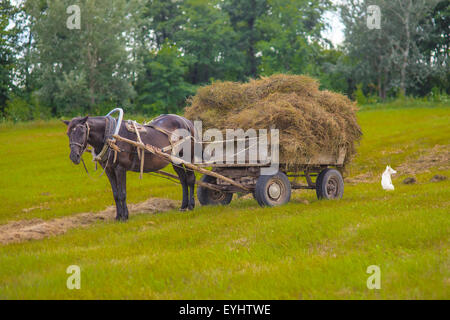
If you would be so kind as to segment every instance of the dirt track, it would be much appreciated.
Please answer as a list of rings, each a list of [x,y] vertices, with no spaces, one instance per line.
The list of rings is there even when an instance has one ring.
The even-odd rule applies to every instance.
[[[404,163],[397,168],[401,173],[406,174],[414,174],[424,172],[428,172],[432,168],[436,168],[440,170],[448,170],[450,167],[450,145],[436,145],[431,149],[425,150],[421,150],[421,154],[419,158],[410,160]]]
[[[102,211],[95,213],[81,213],[70,216],[48,220],[37,219],[16,221],[5,224],[0,226],[0,243],[5,244],[22,242],[28,240],[37,240],[63,234],[68,230],[75,228],[86,227],[99,220],[112,220],[115,218],[116,210],[115,206],[111,206]],[[178,207],[178,203],[174,200],[155,198],[151,198],[141,203],[128,205],[130,215],[141,213],[154,213],[167,211]]]
[[[439,170],[448,170],[450,167],[450,145],[435,145],[433,148],[420,150],[416,156],[408,159],[400,165],[393,167],[401,175],[413,175],[425,172],[429,172],[430,168],[435,168]],[[381,178],[381,172],[374,173],[369,171],[352,177],[346,178],[344,182],[352,184],[375,182]]]

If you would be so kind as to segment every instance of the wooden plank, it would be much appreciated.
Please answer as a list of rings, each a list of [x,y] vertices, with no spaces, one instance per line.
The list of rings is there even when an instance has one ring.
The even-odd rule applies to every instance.
[[[195,184],[196,183],[199,186],[204,187],[217,191],[222,191],[220,188],[215,186],[215,185],[196,180]],[[155,173],[159,174],[175,179],[179,180],[179,177],[177,176],[164,171],[158,170],[159,171],[155,171]]]
[[[346,148],[340,148],[339,152],[337,156],[330,154],[319,154],[313,157],[307,162],[303,164],[298,165],[304,165],[305,167],[317,165],[317,166],[324,165],[339,166],[343,165],[345,159],[346,153]],[[258,163],[245,163],[241,164],[235,163],[227,163],[200,163],[195,165],[202,167],[226,168],[230,167],[267,167],[272,164],[270,162]],[[282,166],[282,164],[279,165]]]
[[[158,148],[147,144],[147,145],[122,137],[118,135],[112,135],[116,139],[144,149],[155,154],[160,156],[173,163],[179,163],[184,165],[188,168],[213,177],[220,179],[229,183],[237,187],[246,191],[251,191],[247,187],[233,180],[221,175],[209,170],[204,169],[190,163],[180,158],[175,157],[169,154],[164,153]]]
[[[343,165],[344,163],[345,158],[346,154],[346,148],[342,148],[339,150],[339,154],[337,162],[338,165]]]
[[[220,168],[237,167],[237,168],[242,167],[240,168],[249,167],[266,167],[270,166],[270,163],[243,163],[245,164],[233,163],[229,164],[225,163],[219,163],[221,164],[213,163],[198,163],[197,166],[202,167],[216,167]]]
[[[291,182],[291,188],[295,190],[296,189],[315,189],[315,187],[313,187],[309,186],[296,183]]]
[[[330,154],[319,154],[315,156],[309,160],[308,165],[343,165],[346,153],[346,148],[340,148],[337,156]]]

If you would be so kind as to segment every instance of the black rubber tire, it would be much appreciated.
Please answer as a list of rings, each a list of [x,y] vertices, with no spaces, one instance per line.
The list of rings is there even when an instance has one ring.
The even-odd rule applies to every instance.
[[[283,172],[279,172],[274,175],[262,175],[258,177],[256,184],[255,190],[253,194],[255,198],[260,206],[270,206],[268,207],[278,206],[282,205],[290,201],[291,193],[291,184],[287,176]],[[271,195],[270,192],[271,185],[275,187],[275,196]]]
[[[319,174],[316,179],[315,185],[316,189],[316,195],[319,200],[323,198],[322,197],[320,189],[317,187],[322,184],[322,179],[324,174],[329,170],[331,170],[328,168],[323,170],[319,173]]]
[[[197,189],[197,197],[201,205],[228,205],[231,201],[234,193],[228,193],[217,191],[212,190],[204,187],[198,186]],[[205,183],[216,184],[216,178],[207,175],[203,175],[200,180]]]
[[[318,199],[321,200],[323,199],[328,200],[340,199],[343,197],[344,187],[344,183],[343,178],[341,174],[337,169],[328,168],[319,173],[316,182],[316,194]]]

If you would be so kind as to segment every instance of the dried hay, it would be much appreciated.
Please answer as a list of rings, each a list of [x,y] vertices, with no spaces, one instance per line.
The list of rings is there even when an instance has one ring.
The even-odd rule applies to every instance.
[[[216,82],[211,85],[200,88],[195,96],[190,98],[184,115],[191,120],[202,120],[204,129],[214,128],[223,129],[229,128],[256,129],[263,129],[276,128],[280,130],[280,163],[286,164],[291,168],[308,163],[321,152],[337,156],[341,148],[346,148],[345,165],[349,162],[356,151],[355,146],[362,134],[356,118],[356,105],[346,97],[340,94],[327,91],[320,91],[318,80],[305,76],[280,74],[251,81],[243,84],[231,82]]]
[[[111,206],[102,211],[94,213],[90,212],[86,213],[79,213],[74,215],[47,220],[36,219],[28,220],[15,221],[0,225],[0,244],[5,244],[22,242],[28,240],[38,240],[66,233],[70,229],[87,227],[100,220],[114,220],[116,213],[116,206]],[[176,201],[159,198],[151,198],[143,202],[135,204],[129,204],[128,207],[130,215],[145,213],[156,213],[171,210],[177,207]]]

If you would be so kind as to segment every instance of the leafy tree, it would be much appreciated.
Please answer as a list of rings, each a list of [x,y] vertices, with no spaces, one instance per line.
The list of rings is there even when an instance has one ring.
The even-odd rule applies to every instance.
[[[424,72],[428,71],[425,65],[421,65],[420,61],[423,55],[418,46],[417,39],[425,39],[429,37],[427,26],[419,24],[420,22],[435,6],[438,0],[398,0],[388,1],[384,0],[382,3],[384,11],[389,18],[389,45],[392,49],[391,57],[394,61],[394,65],[399,69],[400,73],[399,85],[402,92],[406,94],[407,85],[407,81],[410,81],[409,86],[412,86],[412,77],[414,77],[419,81],[422,81]],[[406,79],[409,75],[410,79]]]
[[[196,86],[216,80],[244,81],[251,77],[276,73],[309,74],[320,79],[323,88],[339,91],[364,101],[372,101],[375,93],[382,98],[397,94],[427,95],[431,91],[436,95],[445,90],[450,91],[450,68],[448,63],[450,40],[450,0],[348,0],[340,7],[341,17],[346,28],[346,39],[343,48],[334,49],[326,46],[321,34],[325,26],[322,14],[332,8],[331,0],[88,0],[24,0],[12,3],[8,0],[0,0],[0,112],[16,121],[39,117],[48,117],[48,109],[54,115],[92,112],[101,113],[116,106],[134,106],[136,112],[177,112],[184,106],[186,97],[194,93]],[[381,30],[369,30],[366,22],[368,5],[379,5],[382,15]],[[66,28],[67,6],[75,4],[81,7],[81,30]]]
[[[168,41],[172,41],[175,37],[175,33],[179,31],[183,27],[186,22],[187,16],[183,14],[183,1],[175,0],[147,0],[141,9],[141,20],[139,26],[141,32],[143,45],[149,49],[150,49],[153,44],[156,48],[160,48]]]
[[[438,2],[437,0],[378,0],[368,1],[348,0],[341,8],[341,16],[345,26],[345,47],[349,55],[356,63],[353,73],[356,82],[364,84],[366,93],[370,85],[376,85],[380,97],[385,98],[389,91],[408,93],[414,92],[415,88],[422,85],[427,76],[431,73],[431,69],[418,45],[419,39],[426,40],[429,36],[429,26],[421,23]],[[369,5],[378,5],[381,10],[381,29],[368,29],[367,24],[367,11]]]
[[[331,49],[324,49],[314,57],[315,61],[314,69],[312,74],[320,80],[321,88],[339,92],[347,95],[351,97],[356,85],[353,81],[352,74],[352,62],[348,55],[341,50]]]
[[[15,45],[17,41],[17,37],[19,32],[18,26],[14,24],[14,20],[18,12],[16,8],[11,3],[9,0],[1,0],[0,3],[0,113],[3,113],[7,101],[13,86],[13,70],[15,67],[16,62],[15,55]]]
[[[235,44],[238,40],[238,36],[231,26],[228,15],[218,7],[218,3],[207,0],[189,0],[184,3],[183,12],[188,18],[182,29],[175,34],[175,42],[182,48],[188,68],[187,80],[191,83],[196,84],[208,83],[214,78],[218,79],[235,80],[239,78],[243,71],[242,65],[244,57],[237,49]]]
[[[257,21],[257,27],[263,39],[258,42],[256,46],[261,57],[261,63],[259,66],[260,73],[269,75],[277,72],[288,73],[317,73],[314,67],[317,66],[316,60],[322,50],[323,50],[319,43],[324,25],[321,17],[325,10],[330,7],[330,2],[326,0],[307,1],[305,0],[269,0],[268,3],[269,10]]]
[[[78,113],[92,110],[98,104],[108,104],[116,106],[126,105],[133,93],[130,81],[133,67],[128,60],[126,31],[130,29],[130,22],[126,14],[128,0],[99,0],[93,1],[87,0],[77,2],[81,10],[81,30],[66,28],[66,21],[69,16],[65,11],[74,1],[66,0],[47,2],[43,7],[41,1],[35,0],[27,0],[27,11],[35,22],[31,29],[35,43],[35,53],[33,57],[34,71],[39,83],[39,95],[46,104],[52,106],[53,114],[66,113]]]
[[[268,13],[270,7],[269,6],[268,0],[224,0],[222,7],[229,15],[231,24],[239,37],[237,43],[235,44],[238,50],[245,54],[244,70],[243,75],[247,77],[256,77],[258,73],[257,41],[262,40],[261,30],[257,27],[258,23],[258,20]]]
[[[449,62],[450,54],[450,0],[445,0],[439,2],[429,14],[421,22],[421,28],[428,29],[429,37],[416,39],[421,52],[423,53],[432,69],[432,72],[419,88],[417,93],[424,96],[434,88],[440,91],[446,90],[450,95],[450,66]]]
[[[175,45],[171,45],[167,42],[158,50],[153,50],[149,52],[144,61],[145,70],[139,75],[136,87],[138,95],[138,101],[139,106],[137,110],[149,114],[154,115],[159,112],[174,113],[182,109],[185,100],[187,96],[193,93],[194,87],[183,80],[188,67],[184,66],[184,60],[179,49]]]

